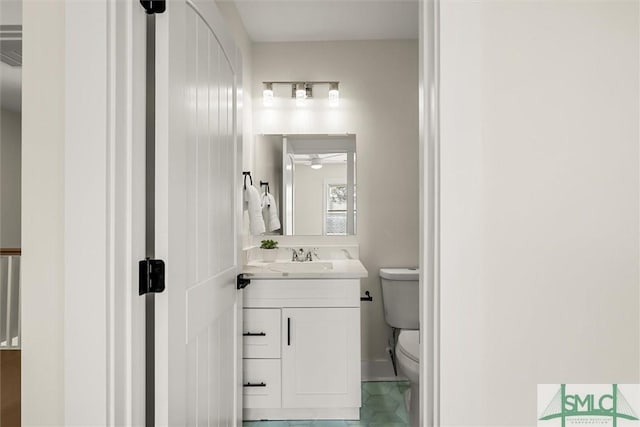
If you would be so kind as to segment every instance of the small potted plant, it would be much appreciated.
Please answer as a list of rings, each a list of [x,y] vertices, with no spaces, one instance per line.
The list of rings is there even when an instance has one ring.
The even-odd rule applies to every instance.
[[[262,258],[264,262],[273,262],[276,260],[278,251],[278,242],[273,240],[262,240],[260,247],[262,254]]]

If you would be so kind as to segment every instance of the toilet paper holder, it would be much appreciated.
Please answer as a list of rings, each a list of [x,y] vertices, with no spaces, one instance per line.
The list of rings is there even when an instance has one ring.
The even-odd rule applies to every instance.
[[[365,291],[365,296],[363,296],[359,299],[362,301],[366,301],[369,302],[373,301],[373,300],[372,296],[371,296],[369,291]]]

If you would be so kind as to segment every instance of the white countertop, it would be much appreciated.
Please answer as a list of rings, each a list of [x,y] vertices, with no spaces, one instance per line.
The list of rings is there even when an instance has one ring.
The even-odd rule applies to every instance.
[[[270,269],[269,266],[274,263],[267,263],[259,261],[252,261],[243,266],[242,272],[249,278],[254,279],[280,279],[284,278],[289,279],[354,279],[365,278],[369,275],[367,271],[359,260],[347,259],[338,259],[336,260],[324,260],[321,262],[329,262],[333,264],[332,269],[319,272],[281,272]],[[275,263],[288,263],[288,261],[278,259]],[[312,264],[314,261],[302,262]]]

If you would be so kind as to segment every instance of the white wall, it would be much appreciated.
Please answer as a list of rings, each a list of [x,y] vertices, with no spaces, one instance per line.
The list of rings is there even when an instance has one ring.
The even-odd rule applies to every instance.
[[[346,164],[326,164],[320,169],[312,169],[310,165],[300,164],[296,164],[294,171],[294,234],[299,235],[323,235],[325,185],[326,180],[339,181],[346,184],[347,180],[347,169]]]
[[[241,52],[242,62],[243,96],[241,101],[243,110],[242,117],[243,141],[243,167],[247,170],[253,164],[252,157],[253,134],[252,129],[252,64],[252,42],[245,28],[241,18],[233,1],[216,0],[217,5],[233,38],[236,45]]]
[[[47,2],[25,1],[23,9],[23,61],[22,171],[23,175],[22,190],[22,368],[22,426],[59,426],[64,424],[64,300],[64,146],[65,76],[64,61],[65,35],[64,31],[65,13],[64,2]]]
[[[471,2],[441,1],[441,223],[441,311],[441,421],[444,426],[527,426],[536,424],[536,385],[540,383],[636,383],[640,381],[639,268],[639,47],[639,2],[625,1],[567,1]]]
[[[21,248],[21,223],[20,219],[21,209],[21,114],[6,110],[0,110],[0,248]]]
[[[287,43],[256,43],[253,48],[253,125],[255,134],[342,133],[354,133],[357,140],[358,216],[357,239],[360,244],[360,257],[370,276],[362,281],[363,292],[370,289],[374,301],[362,304],[362,360],[388,359],[385,350],[388,330],[384,321],[378,272],[380,267],[418,265],[418,45],[417,40],[400,41],[362,41]],[[304,107],[295,107],[295,102],[290,98],[290,88],[273,86],[276,97],[273,108],[264,108],[262,102],[262,81],[340,80],[340,107],[329,108],[327,97],[328,87],[316,86],[314,98]]]

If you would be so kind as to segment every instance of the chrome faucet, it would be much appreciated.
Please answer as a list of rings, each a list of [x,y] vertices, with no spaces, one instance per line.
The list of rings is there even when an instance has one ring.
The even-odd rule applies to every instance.
[[[319,257],[317,253],[317,248],[313,248],[308,250],[305,256],[305,261],[314,261],[315,258],[317,260]]]
[[[291,248],[292,252],[292,257],[291,261],[294,262],[300,262],[304,261],[304,249],[300,248],[299,250],[294,249],[296,248]]]
[[[316,260],[318,257],[317,250],[316,248],[310,249],[305,252],[304,248],[297,249],[291,248],[292,252],[292,256],[291,261],[294,262],[300,262],[313,261],[315,256]]]

